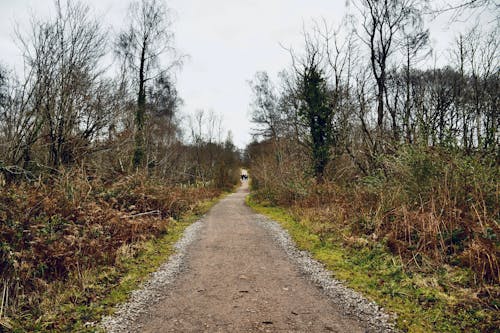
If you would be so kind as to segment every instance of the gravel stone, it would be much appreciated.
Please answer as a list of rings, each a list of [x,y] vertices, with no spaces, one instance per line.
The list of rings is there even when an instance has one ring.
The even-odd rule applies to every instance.
[[[139,316],[147,311],[150,307],[159,302],[164,298],[163,290],[173,283],[177,277],[185,269],[185,259],[189,246],[197,239],[204,224],[204,216],[200,219],[186,228],[182,237],[173,245],[175,252],[156,272],[152,273],[148,281],[143,284],[140,288],[132,292],[129,301],[119,306],[114,314],[103,318],[101,325],[108,333],[116,333],[129,332],[128,329]]]
[[[387,313],[378,305],[334,279],[331,273],[307,252],[298,249],[288,233],[276,222],[262,215],[255,214],[242,203],[249,190],[245,187],[223,200],[204,217],[186,229],[182,238],[174,245],[175,253],[140,288],[132,293],[129,301],[119,307],[114,315],[104,318],[100,326],[111,333],[135,332],[144,330],[148,332],[180,330],[189,327],[212,331],[239,331],[253,327],[252,331],[267,331],[266,326],[281,327],[288,325],[309,325],[294,318],[307,318],[307,313],[299,313],[298,294],[281,306],[290,307],[291,317],[284,318],[281,310],[269,308],[268,301],[285,302],[289,284],[281,285],[284,279],[296,287],[300,285],[301,299],[324,316],[331,311],[321,307],[332,303],[339,313],[329,318],[337,328],[351,325],[357,332],[361,326],[365,332],[396,332],[393,323],[396,316]],[[229,312],[232,305],[247,306],[247,315],[235,319]],[[267,271],[266,276],[258,275],[259,265],[273,267],[273,271]],[[316,331],[320,322],[310,322],[308,330],[299,329],[300,332]],[[263,313],[270,316],[252,325],[244,321],[260,317]],[[235,295],[228,286],[241,289]],[[218,280],[205,280],[207,276],[216,276]],[[239,267],[245,267],[246,271],[239,272]],[[246,257],[246,261],[240,263],[241,257]],[[344,321],[342,325],[333,318]],[[249,288],[256,283],[256,290]],[[167,329],[165,320],[170,321]],[[212,314],[220,317],[213,319]],[[221,303],[220,299],[229,300]],[[178,278],[181,272],[183,279]]]
[[[384,309],[374,302],[369,300],[359,293],[345,286],[339,281],[333,278],[331,273],[325,268],[323,264],[312,258],[309,252],[298,249],[287,231],[278,223],[270,219],[263,215],[258,214],[256,220],[258,224],[268,231],[273,240],[286,252],[292,262],[294,262],[303,274],[319,288],[336,304],[343,309],[345,315],[351,315],[363,322],[369,327],[368,332],[396,332],[393,322],[397,317],[393,314],[388,314]]]

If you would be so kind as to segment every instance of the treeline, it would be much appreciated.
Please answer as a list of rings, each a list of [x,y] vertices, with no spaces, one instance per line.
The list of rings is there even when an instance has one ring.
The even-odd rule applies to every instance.
[[[22,76],[5,68],[0,68],[0,170],[6,182],[35,179],[44,174],[55,174],[62,168],[78,166],[100,174],[121,174],[137,170],[146,170],[150,173],[176,181],[194,183],[200,179],[211,181],[211,175],[199,173],[208,168],[197,164],[213,165],[213,160],[200,159],[195,152],[205,137],[198,137],[195,145],[185,134],[182,138],[179,110],[182,103],[175,86],[175,77],[185,57],[175,49],[170,11],[163,1],[149,0],[132,3],[125,19],[130,25],[114,36],[99,18],[94,16],[90,7],[78,1],[55,1],[55,16],[46,19],[32,18],[30,29],[15,32],[23,55],[24,67]],[[208,140],[218,154],[227,156],[226,166],[237,167],[234,162],[238,157],[235,147],[219,137]],[[202,128],[207,132],[221,129]]]
[[[349,33],[316,23],[311,32],[304,32],[304,52],[290,51],[293,61],[292,68],[281,72],[278,87],[271,82],[267,73],[259,71],[251,83],[254,97],[252,121],[257,125],[255,133],[258,137],[278,141],[282,138],[293,139],[310,149],[316,179],[321,180],[326,165],[336,153],[348,152],[363,173],[368,174],[372,166],[379,167],[374,163],[367,163],[366,158],[374,159],[378,155],[391,151],[403,144],[437,147],[455,148],[469,154],[480,152],[498,157],[499,152],[498,81],[498,26],[485,27],[486,31],[481,31],[478,25],[457,37],[450,49],[449,66],[420,69],[421,65],[429,65],[429,32],[421,27],[423,20],[419,1],[393,1],[386,4],[362,0],[361,26]],[[348,21],[340,26],[350,25]],[[413,30],[407,27],[413,23]]]
[[[174,82],[185,58],[175,48],[170,10],[162,0],[143,0],[132,2],[124,20],[129,26],[114,34],[84,1],[57,0],[52,16],[43,19],[33,16],[29,28],[15,31],[23,57],[22,74],[0,66],[0,331],[67,331],[91,329],[82,327],[93,305],[92,318],[97,319],[104,311],[95,312],[96,304],[108,296],[127,272],[124,259],[140,255],[142,243],[166,237],[182,217],[199,213],[201,204],[234,187],[239,181],[240,153],[232,142],[231,134],[225,135],[220,117],[213,112],[197,111],[186,130],[181,124],[180,98]]]
[[[449,46],[448,58],[439,67],[432,62],[429,31],[425,27],[428,2],[415,0],[360,0],[355,2],[356,13],[346,18],[337,29],[325,22],[315,22],[310,30],[305,30],[303,48],[289,48],[292,64],[280,73],[278,82],[273,82],[266,72],[258,72],[250,83],[253,95],[252,112],[256,140],[247,147],[246,158],[250,166],[255,198],[264,203],[289,207],[299,220],[325,240],[332,239],[347,247],[360,246],[369,248],[379,244],[402,259],[406,270],[431,273],[443,264],[470,269],[474,274],[462,287],[486,288],[485,306],[493,310],[498,291],[493,287],[500,279],[499,214],[500,144],[499,125],[499,59],[498,21],[472,27],[457,36]],[[474,2],[444,9],[459,15],[468,8],[495,9],[497,5],[489,1]]]

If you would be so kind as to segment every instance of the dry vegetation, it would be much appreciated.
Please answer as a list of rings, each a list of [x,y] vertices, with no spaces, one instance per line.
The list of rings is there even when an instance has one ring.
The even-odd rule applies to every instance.
[[[215,199],[224,191],[232,189],[239,180],[240,155],[229,134],[223,139],[222,119],[214,113],[198,112],[188,131],[181,127],[179,109],[182,103],[175,86],[175,74],[182,64],[183,56],[176,53],[169,9],[163,0],[146,0],[132,2],[128,11],[130,26],[115,36],[108,33],[103,24],[82,1],[54,1],[53,16],[42,19],[33,16],[30,27],[17,31],[18,44],[22,50],[25,70],[22,75],[0,66],[0,331],[64,331],[85,330],[85,320],[97,320],[119,302],[125,300],[128,292],[169,255],[171,244],[180,233],[186,216],[196,216],[206,202]],[[113,65],[106,62],[115,55]]]
[[[495,331],[498,327],[500,291],[500,188],[498,88],[499,54],[498,25],[485,23],[468,26],[450,44],[446,66],[427,68],[429,31],[424,28],[428,21],[426,1],[410,0],[379,1],[359,0],[356,4],[356,20],[347,20],[338,29],[314,22],[312,29],[304,31],[304,47],[291,49],[292,66],[280,72],[278,85],[264,72],[258,72],[251,84],[253,95],[253,118],[256,140],[247,147],[247,158],[252,178],[253,200],[262,206],[284,207],[304,229],[291,222],[287,224],[293,232],[316,236],[320,241],[304,246],[325,260],[326,265],[332,265],[334,274],[341,270],[344,262],[351,272],[342,276],[383,303],[391,299],[408,300],[413,304],[392,308],[403,316],[399,326],[406,330]],[[461,15],[469,9],[498,7],[487,1],[462,4],[455,15]],[[419,285],[434,288],[436,295],[424,297]],[[429,324],[415,327],[403,322],[409,318]],[[343,254],[325,255],[333,248]],[[415,281],[417,275],[433,283]],[[364,271],[361,279],[354,272]]]
[[[300,178],[267,178],[266,188],[262,186],[262,173],[260,166],[252,171],[253,182],[257,198],[278,205],[292,207],[295,212],[309,220],[314,231],[321,235],[328,235],[333,232],[341,232],[346,244],[361,237],[368,241],[384,240],[391,251],[402,257],[407,265],[416,268],[435,268],[445,263],[470,268],[474,273],[474,284],[485,282],[495,284],[500,282],[500,261],[497,236],[500,231],[497,220],[500,213],[499,183],[500,169],[494,160],[478,160],[473,157],[447,153],[439,149],[426,149],[402,148],[398,154],[384,157],[384,173],[369,176],[353,175],[354,165],[349,165],[342,169],[339,178],[320,184]],[[267,172],[272,173],[271,166],[267,165]]]
[[[167,234],[172,223],[183,215],[195,212],[199,203],[218,196],[221,192],[215,188],[185,187],[169,184],[162,180],[135,174],[116,179],[111,182],[100,179],[89,180],[80,172],[68,172],[44,183],[14,185],[0,189],[0,260],[2,288],[8,292],[2,299],[3,316],[17,320],[28,314],[35,319],[43,314],[40,305],[44,301],[47,286],[57,281],[64,283],[72,274],[86,272],[96,268],[114,265],[124,248]]]
[[[369,266],[360,288],[370,294],[384,290],[387,283],[386,299],[395,297],[412,302],[425,310],[435,311],[442,321],[426,327],[424,321],[433,319],[430,312],[419,319],[411,318],[419,313],[407,314],[411,307],[393,308],[405,321],[409,317],[427,329],[453,331],[459,329],[482,332],[494,332],[498,325],[500,290],[500,256],[498,219],[500,215],[500,168],[495,160],[470,156],[437,148],[402,147],[397,153],[382,157],[383,171],[367,176],[354,172],[356,168],[348,157],[334,159],[337,171],[328,176],[329,180],[318,185],[311,177],[301,177],[299,169],[289,170],[284,177],[268,177],[280,172],[272,156],[266,162],[256,163],[250,168],[254,193],[253,198],[262,205],[284,207],[310,233],[318,236],[322,247],[339,246],[346,252],[341,259],[358,263],[355,270],[363,270],[364,265]],[[385,257],[384,253],[391,253],[400,263],[401,269],[391,274],[386,262],[379,259]],[[400,323],[400,328],[418,331],[415,327],[409,329],[409,323]],[[351,282],[352,276],[342,273],[341,278]],[[429,297],[421,288],[432,290]],[[334,272],[341,272],[343,268],[334,266]],[[378,281],[373,286],[370,275]]]

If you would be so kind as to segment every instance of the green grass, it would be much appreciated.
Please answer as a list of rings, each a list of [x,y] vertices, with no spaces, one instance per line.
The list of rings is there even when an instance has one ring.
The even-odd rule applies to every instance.
[[[466,288],[456,288],[456,284],[467,282],[471,275],[464,269],[445,267],[425,274],[406,271],[399,257],[389,253],[382,242],[367,242],[346,246],[340,241],[342,236],[333,234],[326,238],[313,233],[305,221],[283,208],[270,206],[265,203],[258,203],[249,196],[246,203],[256,211],[280,223],[289,233],[300,249],[309,251],[315,259],[323,263],[336,279],[343,281],[349,287],[362,293],[368,298],[373,300],[389,311],[397,315],[396,326],[403,331],[411,332],[497,332],[498,312],[486,309],[471,301],[463,304],[460,300],[469,296],[470,291]]]
[[[8,321],[13,326],[12,333],[31,332],[101,332],[97,325],[104,316],[112,314],[116,306],[127,301],[131,292],[137,288],[148,279],[149,275],[165,262],[174,251],[173,246],[180,238],[187,227],[197,220],[213,206],[221,198],[217,198],[199,204],[196,210],[176,221],[172,221],[167,233],[159,238],[139,243],[123,248],[123,252],[116,264],[82,272],[76,272],[66,281],[49,285],[38,311],[27,313],[14,322]],[[0,333],[3,328],[0,324]]]

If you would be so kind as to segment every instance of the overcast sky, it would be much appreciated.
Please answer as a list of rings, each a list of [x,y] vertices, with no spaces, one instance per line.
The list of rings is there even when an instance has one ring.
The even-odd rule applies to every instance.
[[[324,18],[333,23],[339,24],[346,12],[346,2],[342,0],[169,0],[168,4],[175,11],[175,22],[173,26],[176,36],[176,43],[178,50],[191,56],[177,76],[179,93],[185,102],[182,113],[189,114],[198,109],[212,110],[223,115],[225,128],[232,131],[236,145],[243,148],[250,140],[249,104],[250,100],[250,91],[247,81],[251,79],[256,71],[267,71],[274,75],[290,63],[289,54],[279,45],[300,45],[303,23],[308,24],[314,19]],[[14,42],[14,25],[17,21],[21,27],[25,27],[32,12],[39,16],[49,15],[53,7],[53,0],[0,0],[0,62],[11,67],[21,68],[21,59],[19,50]],[[105,26],[115,32],[120,29],[126,15],[126,10],[129,2],[125,0],[85,0],[102,19]],[[433,45],[442,51],[450,44],[453,34],[444,20],[433,23]]]

